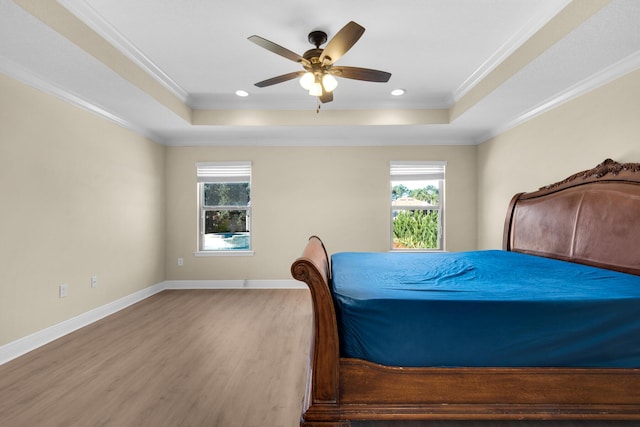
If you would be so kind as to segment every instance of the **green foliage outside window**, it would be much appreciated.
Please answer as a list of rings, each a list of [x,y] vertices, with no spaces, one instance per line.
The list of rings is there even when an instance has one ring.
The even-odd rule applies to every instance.
[[[249,203],[250,191],[250,184],[247,182],[243,183],[204,183],[204,206],[245,206]]]
[[[246,211],[214,210],[206,211],[205,216],[205,234],[216,233],[227,233],[246,232],[247,230]]]
[[[411,209],[393,210],[393,248],[420,249],[439,249],[439,225],[438,210],[433,210],[416,207],[415,211]],[[403,184],[398,184],[393,186],[392,191],[392,200],[396,200],[404,197],[408,197],[437,206],[439,205],[439,189],[431,184],[421,188],[411,190]]]
[[[402,210],[397,212],[393,222],[393,239],[395,248],[426,249],[437,249],[439,246],[438,231],[438,211],[418,211]]]
[[[393,186],[392,191],[392,200],[396,200],[402,197],[411,197],[417,200],[424,201],[429,203],[433,205],[439,205],[439,189],[433,185],[428,185],[424,187],[411,190],[403,184],[398,184]]]
[[[248,231],[247,222],[247,210],[250,200],[250,185],[247,181],[246,183],[204,183],[205,224],[205,234],[216,233],[227,233],[244,232]]]

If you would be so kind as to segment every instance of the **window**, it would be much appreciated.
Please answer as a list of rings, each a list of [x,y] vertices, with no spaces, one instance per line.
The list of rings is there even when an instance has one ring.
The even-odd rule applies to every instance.
[[[443,250],[443,203],[445,170],[446,162],[399,162],[393,161],[390,167],[391,191],[391,222],[392,250]]]
[[[251,250],[251,193],[251,162],[210,162],[208,163],[196,163],[199,198],[199,251],[215,251],[234,252]]]

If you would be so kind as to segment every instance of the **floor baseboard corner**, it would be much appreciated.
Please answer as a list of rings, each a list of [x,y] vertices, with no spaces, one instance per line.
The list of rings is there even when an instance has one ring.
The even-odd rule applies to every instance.
[[[161,282],[91,310],[41,330],[8,343],[0,347],[0,365],[8,362],[20,356],[38,348],[61,337],[119,311],[129,306],[145,299],[165,289],[165,283]]]

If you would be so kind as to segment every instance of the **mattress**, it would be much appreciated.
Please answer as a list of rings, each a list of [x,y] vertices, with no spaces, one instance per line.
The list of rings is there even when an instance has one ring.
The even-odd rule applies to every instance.
[[[578,264],[518,253],[497,250],[453,253],[368,253],[344,252],[331,256],[331,286],[337,313],[342,356],[362,359],[389,366],[428,367],[640,367],[640,277]]]

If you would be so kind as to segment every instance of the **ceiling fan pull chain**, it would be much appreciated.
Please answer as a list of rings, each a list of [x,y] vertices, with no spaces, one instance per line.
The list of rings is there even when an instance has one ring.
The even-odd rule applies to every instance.
[[[317,103],[316,114],[319,114],[321,107],[321,103],[318,97],[317,99]]]

